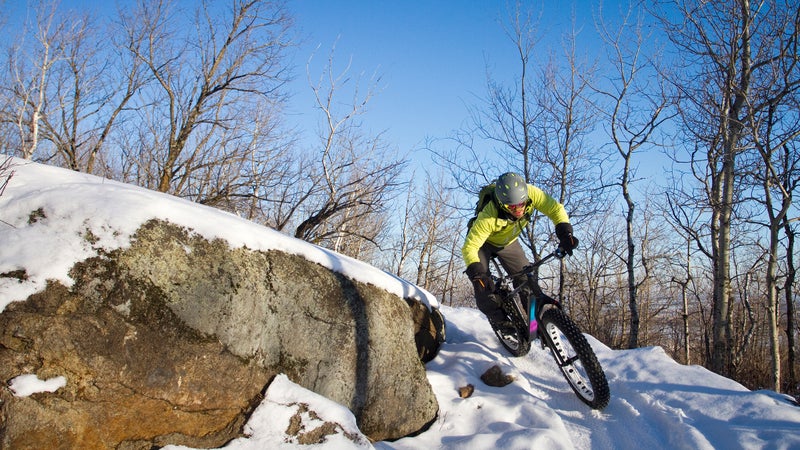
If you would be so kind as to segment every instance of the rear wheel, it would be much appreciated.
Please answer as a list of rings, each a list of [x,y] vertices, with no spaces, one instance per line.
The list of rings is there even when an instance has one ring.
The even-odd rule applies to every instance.
[[[494,329],[495,333],[503,346],[503,347],[507,349],[511,355],[517,357],[526,355],[530,349],[530,339],[518,329],[512,330],[502,330]]]
[[[594,352],[585,337],[575,323],[561,309],[553,308],[544,312],[539,322],[539,330],[547,346],[551,351],[562,373],[579,399],[594,409],[602,409],[608,405],[610,398],[610,391],[606,377],[600,364]]]
[[[498,329],[493,323],[492,326],[494,331],[503,346],[511,355],[516,357],[525,355],[529,352],[531,343],[529,329],[529,324],[526,316],[523,312],[519,303],[513,297],[504,299],[503,309],[509,322],[513,325],[504,329]]]

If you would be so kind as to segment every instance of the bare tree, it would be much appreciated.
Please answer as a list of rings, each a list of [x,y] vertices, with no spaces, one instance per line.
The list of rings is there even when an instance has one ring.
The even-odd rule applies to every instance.
[[[686,257],[683,261],[685,265],[685,278],[680,279],[674,276],[672,278],[672,282],[679,284],[681,288],[682,312],[681,316],[682,320],[682,330],[683,345],[682,350],[684,364],[691,364],[690,328],[689,317],[689,305],[688,296],[689,286],[693,281],[691,273],[691,240],[686,240],[687,249],[686,250]]]
[[[108,159],[106,148],[115,126],[139,90],[147,81],[139,60],[130,57],[120,50],[134,44],[129,42],[117,42],[118,36],[125,36],[114,26],[103,29],[95,23],[96,19],[87,13],[79,16],[67,11],[62,19],[68,24],[67,31],[56,44],[62,57],[54,72],[51,89],[49,112],[43,116],[44,136],[54,145],[54,151],[65,166],[73,170],[95,173],[97,163]],[[98,170],[105,175],[117,175],[106,172],[111,168],[102,167]],[[105,39],[106,34],[112,36],[111,40]]]
[[[338,97],[348,87],[350,64],[338,73],[334,67],[334,50],[332,49],[322,75],[317,82],[310,82],[321,117],[322,126],[319,135],[319,147],[306,153],[315,156],[307,162],[302,174],[304,179],[294,185],[294,204],[286,214],[294,218],[296,225],[294,236],[308,241],[320,243],[339,239],[343,235],[360,238],[377,246],[376,238],[381,227],[366,227],[369,217],[382,214],[403,184],[400,175],[406,162],[397,156],[379,134],[372,136],[362,130],[359,116],[366,112],[366,107],[374,92],[374,83],[362,97],[357,86],[353,90],[353,101],[348,103],[340,103]]]
[[[448,289],[447,285],[453,273],[454,261],[447,256],[451,254],[453,242],[453,235],[463,237],[461,233],[453,233],[455,210],[448,206],[451,202],[450,193],[442,188],[443,180],[434,181],[429,178],[426,183],[425,191],[420,194],[419,205],[414,212],[414,233],[420,246],[419,250],[416,279],[417,284],[431,291],[444,291]]]
[[[14,123],[17,131],[14,147],[19,148],[21,156],[46,161],[80,171],[95,173],[96,164],[106,157],[104,150],[121,115],[145,80],[137,62],[118,51],[116,39],[122,34],[114,26],[99,25],[91,12],[77,14],[71,10],[61,10],[57,1],[41,1],[33,9],[33,26],[22,28],[20,38],[8,53],[8,82],[0,84],[0,98],[5,100],[0,116],[4,124]],[[111,176],[105,166],[96,171]]]
[[[795,250],[795,238],[797,231],[793,226],[791,222],[800,219],[800,217],[792,218],[784,217],[783,225],[785,233],[787,237],[786,250],[787,257],[786,260],[786,277],[783,284],[783,289],[785,300],[787,320],[786,324],[787,354],[788,371],[784,384],[787,388],[784,392],[790,393],[796,396],[800,393],[797,383],[797,376],[795,367],[796,357],[796,351],[795,334],[797,329],[795,299],[797,294],[796,285],[797,271],[794,260]]]
[[[0,84],[8,100],[3,121],[16,129],[14,147],[19,148],[19,155],[29,160],[37,153],[42,137],[42,118],[47,112],[48,97],[50,80],[54,66],[63,58],[62,49],[58,46],[63,44],[66,24],[58,19],[56,2],[41,1],[35,5],[33,23],[30,30],[26,27],[8,54],[8,63],[5,82]],[[29,43],[29,37],[34,41]]]
[[[589,173],[595,165],[585,139],[596,123],[588,95],[588,83],[594,70],[592,65],[582,61],[577,48],[576,31],[566,35],[562,49],[565,65],[556,56],[535,58],[541,32],[533,9],[517,2],[507,21],[505,30],[518,58],[518,72],[510,84],[488,76],[486,100],[471,108],[469,129],[457,133],[450,141],[456,145],[450,150],[433,150],[434,155],[450,172],[458,187],[471,193],[477,193],[480,188],[505,171],[517,171],[529,182],[540,186],[566,206],[572,216],[579,218],[588,214],[582,207],[592,205]],[[540,247],[551,238],[548,223],[536,215],[522,238],[536,260],[539,256]],[[548,63],[541,65],[534,63],[546,59]],[[492,146],[492,151],[485,151],[486,146]]]
[[[766,227],[769,232],[765,286],[767,294],[767,306],[772,356],[772,389],[781,392],[781,360],[779,327],[778,272],[780,233],[785,228],[786,216],[793,204],[792,198],[800,183],[800,155],[793,150],[800,133],[800,119],[790,120],[800,103],[800,72],[798,68],[800,60],[797,50],[800,39],[800,7],[795,11],[785,11],[783,15],[777,13],[764,25],[769,25],[775,31],[765,34],[776,39],[772,47],[776,51],[768,70],[761,72],[762,76],[756,79],[758,89],[762,93],[756,98],[765,105],[750,108],[747,123],[751,128],[752,140],[759,157],[752,165],[754,169],[751,173],[756,183],[760,185],[761,195],[754,196],[765,208],[768,220]],[[794,256],[789,252],[787,260]]]
[[[684,67],[683,77],[676,78],[676,86],[682,91],[681,118],[688,142],[696,142],[698,146],[689,150],[694,158],[692,168],[698,181],[705,186],[705,200],[710,209],[709,236],[714,278],[712,370],[722,374],[732,374],[731,281],[731,222],[734,217],[735,193],[739,175],[736,169],[737,156],[746,149],[746,131],[744,127],[748,108],[755,104],[750,97],[754,70],[766,64],[769,57],[752,48],[759,42],[755,35],[759,30],[756,20],[768,13],[758,5],[751,5],[749,0],[719,3],[688,0],[665,2],[676,9],[678,14],[657,13],[664,23],[671,41],[679,50]],[[677,22],[669,21],[677,16]]]
[[[0,195],[1,197],[10,181],[13,177],[15,172],[11,168],[11,157],[5,156],[1,162],[0,160]]]
[[[420,286],[439,296],[442,300],[449,299],[450,305],[459,294],[459,285],[468,280],[463,274],[463,264],[459,249],[463,242],[465,230],[460,229],[462,224],[457,209],[450,207],[453,202],[453,192],[446,188],[445,172],[440,172],[435,175],[425,174],[424,183],[410,183],[395,246],[393,246],[391,270],[397,275],[415,281]],[[463,297],[469,305],[473,305],[471,292]],[[469,284],[469,291],[473,290]]]
[[[533,73],[531,60],[539,40],[538,22],[532,8],[524,8],[521,2],[516,2],[503,28],[517,55],[519,71],[511,84],[492,77],[487,68],[487,95],[479,104],[469,107],[470,123],[466,128],[455,132],[445,143],[453,147],[435,148],[428,146],[435,159],[451,176],[455,183],[455,188],[474,194],[487,184],[493,181],[502,173],[514,170],[529,180],[533,177],[530,155],[536,140],[534,124],[540,114],[530,87],[541,84],[540,74]],[[473,212],[471,207],[460,207],[464,211]]]
[[[606,214],[599,213],[587,218],[580,245],[583,250],[574,254],[565,270],[557,270],[550,274],[540,274],[540,281],[552,291],[561,285],[563,278],[565,282],[563,295],[569,308],[570,316],[580,324],[581,329],[613,347],[624,346],[623,340],[627,333],[628,316],[622,302],[624,290],[624,266],[617,255],[622,243],[622,234],[613,232],[621,229],[618,216],[611,213],[610,207]]]
[[[444,301],[448,301],[450,306],[474,305],[473,289],[471,283],[467,283],[467,277],[463,276],[464,272],[463,263],[461,258],[461,254],[458,250],[463,243],[464,235],[454,230],[444,232],[449,236],[450,244],[445,252],[447,256],[442,259],[446,262],[443,267],[444,271],[440,280],[440,290],[435,290],[434,293],[440,293],[440,298]]]
[[[142,63],[154,81],[141,95],[145,104],[140,108],[141,147],[134,154],[138,182],[158,190],[203,201],[221,193],[198,191],[199,179],[209,179],[208,171],[240,164],[247,156],[252,156],[253,134],[271,128],[260,122],[253,128],[251,111],[280,108],[283,98],[280,89],[287,78],[282,56],[290,40],[287,32],[290,21],[282,9],[273,3],[262,0],[231,0],[225,8],[203,0],[194,12],[192,27],[185,27],[184,12],[174,8],[178,5],[167,0],[140,1],[130,13],[122,15],[123,26],[127,31],[128,51]],[[180,29],[192,30],[196,33],[181,34]],[[275,118],[270,114],[261,114],[259,118]]]
[[[531,155],[530,167],[536,167],[536,173],[531,179],[566,207],[577,236],[582,234],[581,222],[587,218],[599,213],[597,205],[604,202],[605,194],[595,183],[602,176],[599,170],[601,154],[589,144],[588,136],[596,127],[598,120],[594,105],[590,84],[596,75],[595,63],[582,54],[577,46],[579,30],[574,29],[565,35],[562,46],[564,65],[560,64],[554,56],[544,68],[541,77],[542,83],[535,96],[541,115],[534,125],[537,145]],[[526,239],[535,259],[539,258],[541,243],[551,239],[550,222],[537,217],[528,231]],[[562,295],[565,290],[564,262],[563,259],[557,292],[561,301],[568,300]],[[540,226],[549,231],[542,232]]]
[[[611,74],[604,86],[596,86],[595,90],[610,103],[610,108],[598,108],[602,115],[607,109],[607,129],[611,137],[611,143],[623,162],[619,181],[613,183],[620,187],[625,206],[626,250],[622,256],[627,270],[628,304],[630,312],[629,348],[639,347],[639,309],[637,291],[642,284],[646,282],[650,261],[640,252],[640,264],[636,262],[636,244],[634,237],[636,222],[636,204],[629,185],[635,181],[636,175],[634,152],[639,153],[646,150],[647,146],[654,147],[653,136],[657,128],[672,117],[665,112],[670,101],[655,65],[657,56],[654,51],[648,59],[643,53],[645,43],[650,40],[644,29],[642,12],[629,7],[627,11],[608,12],[609,16],[621,17],[619,26],[613,28],[600,14],[597,27],[608,51]],[[637,277],[637,265],[643,270],[644,276]]]
[[[416,240],[416,227],[412,220],[412,212],[415,211],[418,203],[414,193],[414,184],[409,182],[405,200],[404,207],[396,244],[392,250],[392,273],[400,277],[405,276],[406,263],[412,256],[412,252],[417,245]]]

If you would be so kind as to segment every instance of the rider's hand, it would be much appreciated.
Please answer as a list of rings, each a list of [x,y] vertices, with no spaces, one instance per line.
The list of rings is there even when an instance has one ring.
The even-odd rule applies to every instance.
[[[572,250],[578,247],[578,240],[572,235],[573,229],[570,223],[564,222],[556,225],[555,229],[556,235],[559,240],[559,245],[568,255],[572,255]]]
[[[466,272],[473,284],[476,294],[480,293],[484,293],[488,294],[494,291],[494,284],[492,279],[486,270],[479,262],[476,262],[471,264],[467,267]]]

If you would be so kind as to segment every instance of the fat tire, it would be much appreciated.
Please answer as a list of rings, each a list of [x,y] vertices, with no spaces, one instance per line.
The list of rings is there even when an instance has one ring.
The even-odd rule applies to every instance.
[[[565,349],[553,339],[561,340],[558,331],[572,348],[576,354],[567,356],[577,356],[585,375],[571,363],[565,365],[559,364],[560,370],[579,399],[594,409],[603,409],[608,405],[610,398],[610,391],[605,374],[593,350],[583,334],[578,327],[564,312],[557,308],[552,308],[544,312],[539,322],[539,331],[543,344],[547,345],[557,362],[563,361]]]
[[[528,320],[522,312],[519,305],[510,297],[506,297],[502,304],[502,308],[507,317],[514,325],[514,334],[507,336],[492,326],[495,333],[502,345],[512,356],[517,357],[524,356],[530,351],[531,343]]]

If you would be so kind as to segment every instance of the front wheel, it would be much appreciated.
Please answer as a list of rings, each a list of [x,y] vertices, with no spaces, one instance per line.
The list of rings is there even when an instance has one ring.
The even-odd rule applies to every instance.
[[[602,409],[608,405],[610,398],[610,391],[606,377],[600,364],[594,352],[585,337],[575,323],[561,309],[553,308],[544,312],[539,321],[539,332],[556,361],[562,373],[579,399],[594,409]]]

